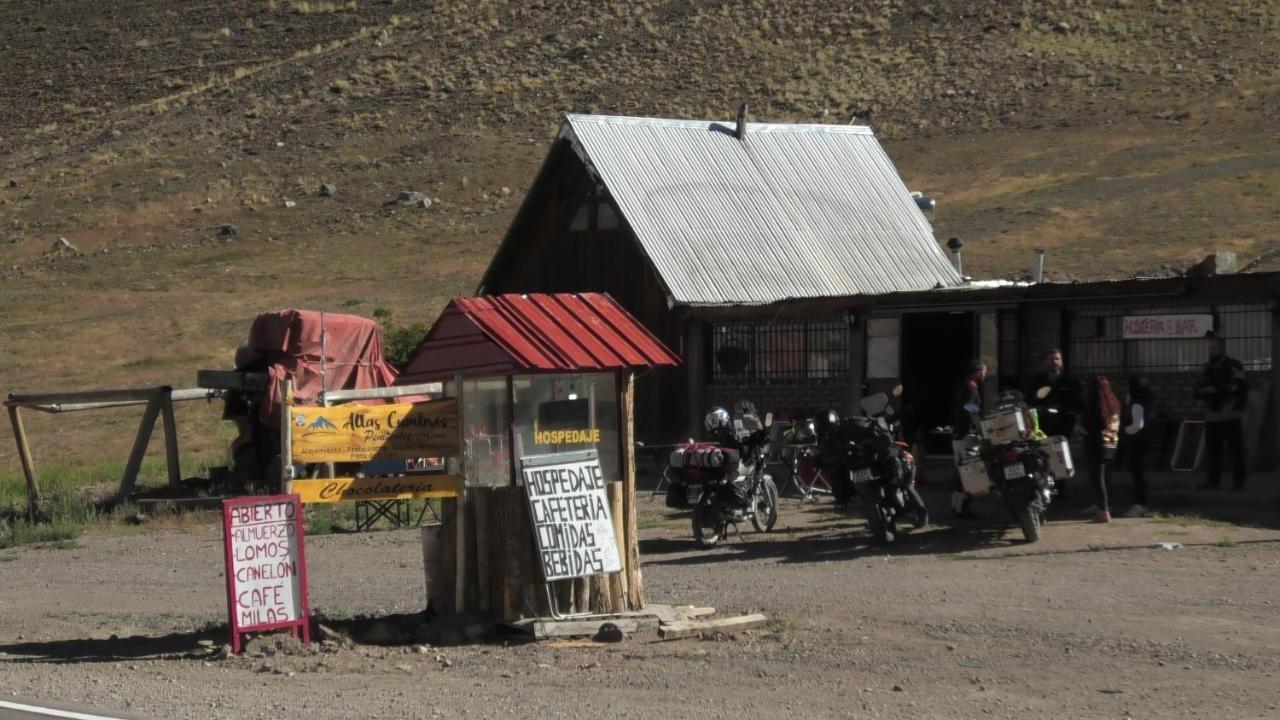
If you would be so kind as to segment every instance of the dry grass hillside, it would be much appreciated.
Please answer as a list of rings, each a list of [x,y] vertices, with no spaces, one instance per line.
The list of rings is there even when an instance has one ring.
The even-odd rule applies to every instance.
[[[572,111],[728,119],[745,97],[759,120],[871,124],[912,186],[939,197],[938,234],[967,238],[966,270],[977,276],[1022,273],[1035,246],[1049,247],[1051,275],[1069,278],[1174,272],[1211,249],[1233,249],[1255,267],[1280,267],[1280,2],[867,2],[720,2],[708,0],[470,2],[225,0],[170,3],[153,0],[14,0],[0,9],[0,390],[193,382],[196,367],[225,365],[256,312],[284,305],[366,313],[383,306],[400,322],[429,321],[449,297],[471,291],[564,114]],[[132,430],[124,415],[70,419],[59,437],[48,422],[36,422],[37,454],[65,459],[91,456],[126,441]],[[183,412],[194,453],[217,453],[216,412]],[[433,199],[429,209],[385,205],[404,188]],[[14,465],[12,445],[0,442],[0,467]],[[49,252],[61,236],[77,250]]]

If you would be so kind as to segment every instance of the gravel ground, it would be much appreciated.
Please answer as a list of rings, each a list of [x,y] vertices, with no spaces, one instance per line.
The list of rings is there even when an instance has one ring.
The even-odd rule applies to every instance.
[[[225,614],[219,535],[215,523],[86,537],[79,549],[23,549],[0,552],[0,685],[5,695],[129,712],[149,717],[578,717],[584,709],[624,717],[730,717],[748,713],[770,716],[922,718],[1015,717],[1095,718],[1204,717],[1259,718],[1280,716],[1280,620],[1280,525],[1247,527],[1127,520],[1100,527],[1061,514],[1038,545],[1023,545],[1016,530],[1003,535],[988,521],[925,528],[887,551],[870,545],[862,521],[785,500],[779,527],[770,536],[750,533],[710,552],[692,549],[684,517],[667,514],[658,500],[642,512],[646,582],[654,601],[713,605],[723,614],[760,609],[776,619],[766,628],[713,639],[661,642],[635,637],[620,645],[491,643],[439,648],[322,645],[309,651],[285,648],[270,657],[220,659],[199,640],[224,641],[214,624]],[[414,612],[422,607],[420,551],[415,531],[315,537],[307,543],[314,610],[333,616]],[[1175,551],[1152,547],[1162,541],[1182,544]]]

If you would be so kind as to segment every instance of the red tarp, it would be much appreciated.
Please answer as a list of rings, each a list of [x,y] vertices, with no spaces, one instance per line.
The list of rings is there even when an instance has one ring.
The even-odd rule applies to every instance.
[[[268,426],[278,425],[284,380],[292,380],[296,404],[318,405],[321,390],[378,388],[392,386],[398,372],[385,361],[377,324],[372,320],[361,317],[304,310],[283,310],[259,315],[252,325],[249,337],[250,347],[267,365],[270,382],[266,398],[260,410],[260,419]]]

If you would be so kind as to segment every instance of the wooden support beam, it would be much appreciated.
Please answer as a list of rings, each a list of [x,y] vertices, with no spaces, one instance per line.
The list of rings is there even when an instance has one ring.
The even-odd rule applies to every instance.
[[[40,511],[41,495],[34,465],[19,407],[15,406],[9,406],[8,411],[17,446],[19,458],[27,485],[28,493],[28,518],[34,522]]]
[[[323,404],[330,404],[356,400],[377,399],[392,399],[404,397],[443,393],[443,386],[441,382],[432,382],[419,384],[379,388],[336,390],[327,390],[322,393]]]
[[[729,633],[763,626],[768,622],[768,618],[761,613],[713,620],[694,620],[684,621],[663,625],[659,629],[659,637],[664,640],[678,639],[695,636],[705,633]]]
[[[147,405],[138,429],[134,444],[129,456],[121,481],[120,487],[115,497],[116,502],[123,502],[133,490],[162,405],[162,400],[159,393],[155,393]]]
[[[638,531],[636,511],[636,470],[634,444],[634,372],[626,371],[621,374],[623,382],[621,419],[624,426],[620,428],[622,442],[623,506],[625,519],[627,588],[629,610],[642,610],[647,599],[643,584],[638,548]]]
[[[617,481],[607,483],[606,487],[619,555],[622,567],[621,571],[608,576],[609,586],[609,598],[610,612],[621,612],[627,610],[627,566],[626,537],[624,532],[625,522],[623,516],[622,483]]]
[[[169,486],[177,487],[182,481],[179,452],[175,415],[171,393],[166,391],[162,395],[162,404],[161,409],[165,444]]]
[[[138,404],[148,402],[161,390],[173,390],[165,385],[146,388],[116,389],[58,393],[43,393],[33,394],[9,393],[8,403],[27,406],[67,403],[132,402]]]

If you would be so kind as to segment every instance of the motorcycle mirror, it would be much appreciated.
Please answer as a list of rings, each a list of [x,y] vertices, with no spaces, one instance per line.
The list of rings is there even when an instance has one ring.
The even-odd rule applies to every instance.
[[[963,406],[964,410],[970,413],[977,413],[980,409],[978,405],[974,403],[968,403]]]
[[[1037,389],[1035,394],[1038,399],[1043,399],[1047,397],[1052,391],[1051,387],[1045,386]]]
[[[772,412],[768,412],[765,417],[764,422],[765,428],[772,427],[774,418]]]
[[[891,391],[891,395],[894,397],[900,397],[904,389],[902,384],[897,384]]]

